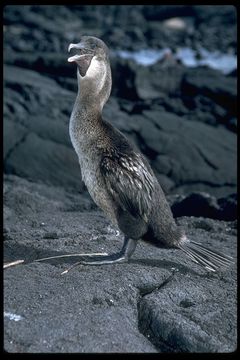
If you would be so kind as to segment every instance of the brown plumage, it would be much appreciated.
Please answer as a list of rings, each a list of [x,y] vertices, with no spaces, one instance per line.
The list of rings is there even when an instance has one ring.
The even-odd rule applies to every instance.
[[[77,52],[67,60],[77,64],[78,91],[69,126],[71,140],[79,159],[83,179],[91,196],[96,203],[119,229],[125,235],[125,239],[122,250],[118,254],[87,256],[83,257],[79,263],[97,265],[127,261],[134,251],[138,240],[142,239],[160,247],[179,248],[193,260],[209,270],[214,271],[223,266],[227,266],[231,261],[231,257],[218,253],[188,239],[183,230],[178,227],[172,215],[171,209],[161,188],[147,160],[123,134],[102,118],[102,108],[107,101],[111,90],[111,72],[107,47],[101,40],[94,37],[83,36],[78,44],[70,44],[69,50]]]

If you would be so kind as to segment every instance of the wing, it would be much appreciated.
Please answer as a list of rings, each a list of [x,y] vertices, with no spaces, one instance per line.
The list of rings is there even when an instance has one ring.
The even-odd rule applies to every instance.
[[[104,177],[107,189],[115,200],[123,210],[127,211],[135,217],[141,217],[146,222],[148,222],[152,207],[152,200],[154,185],[154,176],[151,169],[148,168],[144,162],[140,154],[133,152],[130,155],[119,153],[112,155],[114,154],[105,155],[101,162],[100,167],[101,173]]]

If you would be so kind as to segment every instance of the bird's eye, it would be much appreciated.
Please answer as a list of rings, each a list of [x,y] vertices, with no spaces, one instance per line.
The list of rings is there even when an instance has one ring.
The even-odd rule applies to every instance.
[[[92,50],[95,50],[97,46],[95,42],[94,41],[90,41],[89,43],[89,47],[90,46]]]

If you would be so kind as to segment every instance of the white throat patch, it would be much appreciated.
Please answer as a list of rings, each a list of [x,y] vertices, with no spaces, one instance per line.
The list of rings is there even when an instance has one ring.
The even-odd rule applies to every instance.
[[[99,72],[101,72],[101,67],[102,67],[100,63],[96,58],[96,56],[94,56],[91,61],[90,65],[87,71],[85,76],[90,77],[96,77]]]
[[[107,71],[106,67],[103,61],[101,61],[97,60],[96,56],[94,56],[91,61],[91,63],[88,69],[84,78],[88,78],[95,79],[98,91],[100,92],[103,87],[105,83]]]

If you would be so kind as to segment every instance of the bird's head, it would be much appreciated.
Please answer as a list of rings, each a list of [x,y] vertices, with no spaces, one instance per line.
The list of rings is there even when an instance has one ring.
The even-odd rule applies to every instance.
[[[68,58],[68,62],[74,62],[77,64],[80,75],[82,78],[90,74],[99,67],[100,67],[101,63],[108,62],[108,48],[102,40],[92,36],[82,36],[79,43],[75,44],[71,43],[68,48],[68,52],[74,52],[74,55]]]
[[[69,44],[68,51],[74,52],[74,55],[68,58],[68,62],[76,62],[78,70],[77,72],[79,89],[80,89],[81,98],[87,101],[91,101],[95,103],[99,102],[102,108],[110,95],[112,82],[111,77],[111,72],[109,60],[109,52],[108,48],[103,41],[95,37],[89,36],[82,36],[79,43],[75,44]]]

